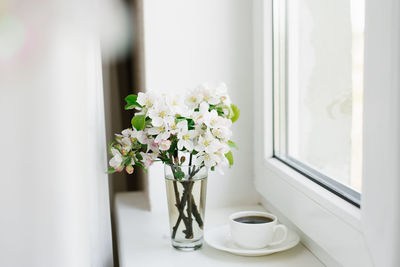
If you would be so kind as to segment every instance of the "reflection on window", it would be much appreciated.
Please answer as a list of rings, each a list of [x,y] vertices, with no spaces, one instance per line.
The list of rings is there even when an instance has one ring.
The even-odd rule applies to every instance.
[[[339,0],[331,1],[309,0],[293,0],[281,1],[275,0],[274,5],[274,71],[275,155],[286,163],[299,170],[314,180],[344,197],[355,204],[359,204],[362,180],[362,120],[364,17],[364,0]]]

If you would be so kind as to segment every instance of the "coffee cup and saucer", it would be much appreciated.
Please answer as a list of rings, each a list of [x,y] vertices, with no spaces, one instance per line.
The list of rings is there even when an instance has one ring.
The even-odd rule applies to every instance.
[[[256,211],[244,211],[233,213],[229,218],[229,224],[216,227],[205,232],[205,240],[210,246],[220,250],[243,256],[262,256],[286,250],[295,246],[299,243],[300,239],[298,235],[284,225],[278,223],[277,217],[271,213]]]

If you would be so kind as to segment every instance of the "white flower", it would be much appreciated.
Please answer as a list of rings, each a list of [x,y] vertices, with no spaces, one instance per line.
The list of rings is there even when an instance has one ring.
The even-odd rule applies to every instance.
[[[227,142],[231,136],[232,134],[231,130],[229,128],[221,127],[223,128],[218,128],[212,129],[212,134],[216,137],[225,142]]]
[[[153,136],[156,135],[154,142],[155,141],[157,143],[161,142],[163,140],[167,140],[170,136],[171,133],[164,128],[166,127],[160,126],[158,127],[156,127],[148,128],[147,133],[148,131],[148,134]]]
[[[174,119],[166,125],[166,127],[170,133],[171,135],[172,133],[172,135],[177,133],[179,131],[178,126],[178,124],[177,124],[175,119]]]
[[[206,85],[202,85],[202,89],[203,101],[204,101],[211,105],[216,105],[220,103],[220,100],[219,95],[216,94],[215,90],[211,89],[208,85],[204,84]]]
[[[132,144],[131,139],[128,137],[123,137],[121,143],[125,148],[130,148]]]
[[[221,143],[216,139],[214,137],[211,133],[207,132],[203,135],[202,135],[199,137],[197,146],[195,148],[196,151],[200,152],[204,151],[207,153],[212,153],[218,150],[221,145]]]
[[[165,124],[169,124],[173,123],[174,119],[170,110],[167,105],[161,104],[159,103],[152,108],[148,110],[148,115],[152,120],[152,124],[153,126],[158,127]]]
[[[193,109],[197,107],[200,102],[201,102],[203,97],[202,92],[202,90],[198,88],[192,91],[187,95],[185,99],[185,103],[189,108]]]
[[[134,131],[130,128],[126,128],[128,129],[125,129],[121,132],[122,136],[127,137],[135,136],[134,135]]]
[[[188,130],[188,124],[186,120],[182,121],[177,124],[178,132],[178,141],[177,145],[179,150],[182,150],[184,146],[189,152],[193,151],[194,145],[192,140],[197,136],[197,134],[195,130]]]
[[[148,145],[147,149],[147,153],[150,149],[153,152],[157,153],[159,152],[159,148],[157,143],[156,143],[154,139],[147,139],[150,141],[146,144]]]
[[[123,137],[121,141],[122,147],[121,151],[122,155],[126,156],[130,151],[132,148],[132,143],[130,138],[128,137]]]
[[[139,91],[138,96],[136,101],[142,106],[145,106],[149,108],[153,106],[157,100],[157,98],[154,93],[150,92],[144,93],[140,92]]]
[[[139,142],[139,143],[143,144],[147,144],[149,143],[149,139],[145,131],[137,131],[135,134],[135,136]]]
[[[146,169],[151,166],[153,162],[157,159],[158,155],[158,153],[148,153],[140,152],[140,155],[143,157],[142,162],[145,168]]]
[[[219,125],[222,118],[219,116],[216,110],[211,110],[211,111],[204,114],[204,122],[207,126],[211,128],[215,128]]]
[[[159,144],[159,149],[163,151],[165,151],[169,149],[171,145],[171,141],[169,140],[162,140]]]
[[[121,165],[123,160],[122,157],[121,153],[116,149],[115,148],[111,148],[111,152],[113,156],[110,160],[109,163],[109,165],[115,169],[118,169]]]
[[[216,96],[218,97],[223,104],[229,106],[231,103],[231,101],[227,92],[227,88],[225,84],[223,83],[221,83],[216,87],[215,92]]]
[[[178,122],[176,127],[178,131],[178,133],[183,132],[189,131],[188,130],[188,124],[187,120],[183,120]]]
[[[183,99],[179,96],[181,95],[175,95],[171,96],[167,95],[165,98],[165,101],[167,105],[170,109],[173,114],[178,114],[184,116],[186,115],[187,111],[187,109],[185,105],[183,105],[182,100]]]
[[[215,110],[212,110],[209,114],[208,118],[205,122],[206,125],[212,129],[211,131],[214,136],[217,137],[225,142],[227,142],[230,137],[231,137],[232,133],[230,129],[232,123],[231,120],[221,117],[217,115],[216,114]]]
[[[196,166],[200,166],[204,163],[205,167],[213,167],[220,166],[218,167],[227,166],[230,165],[225,156],[226,153],[229,152],[229,148],[226,144],[222,143],[219,143],[215,149],[207,151],[200,152],[197,156],[195,163]]]
[[[227,143],[219,142],[220,146],[218,147],[217,151],[213,152],[215,153],[221,157],[225,159],[225,154],[229,152],[230,150],[230,149]]]
[[[192,117],[196,125],[197,124],[201,124],[208,120],[209,106],[206,102],[202,102],[200,105],[199,110],[198,112],[194,112]]]
[[[224,118],[221,117],[221,119],[219,123],[220,123],[219,127],[221,127],[230,128],[232,125],[232,121],[230,119]]]
[[[217,165],[219,160],[219,158],[213,153],[209,153],[203,152],[198,155],[195,161],[195,165],[197,166],[201,166],[204,163],[205,166],[209,168]]]

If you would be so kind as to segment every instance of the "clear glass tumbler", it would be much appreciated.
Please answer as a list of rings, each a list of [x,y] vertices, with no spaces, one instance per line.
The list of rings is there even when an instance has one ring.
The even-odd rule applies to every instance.
[[[164,169],[168,202],[171,237],[172,246],[179,250],[192,251],[201,248],[203,241],[204,218],[205,208],[206,194],[208,171],[206,167],[186,166],[169,164],[165,164]]]

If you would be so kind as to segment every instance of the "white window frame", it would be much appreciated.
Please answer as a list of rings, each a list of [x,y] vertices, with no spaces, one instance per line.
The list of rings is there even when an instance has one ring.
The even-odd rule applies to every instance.
[[[254,41],[255,109],[255,138],[254,142],[255,158],[254,162],[255,178],[255,186],[266,208],[278,214],[283,222],[295,228],[300,234],[305,245],[328,266],[381,266],[388,267],[400,266],[400,208],[400,54],[400,2],[396,0],[366,0],[365,49],[364,108],[363,145],[363,180],[361,210],[308,179],[288,166],[273,158],[273,103],[272,94],[273,90],[272,31],[272,0],[254,0]]]

